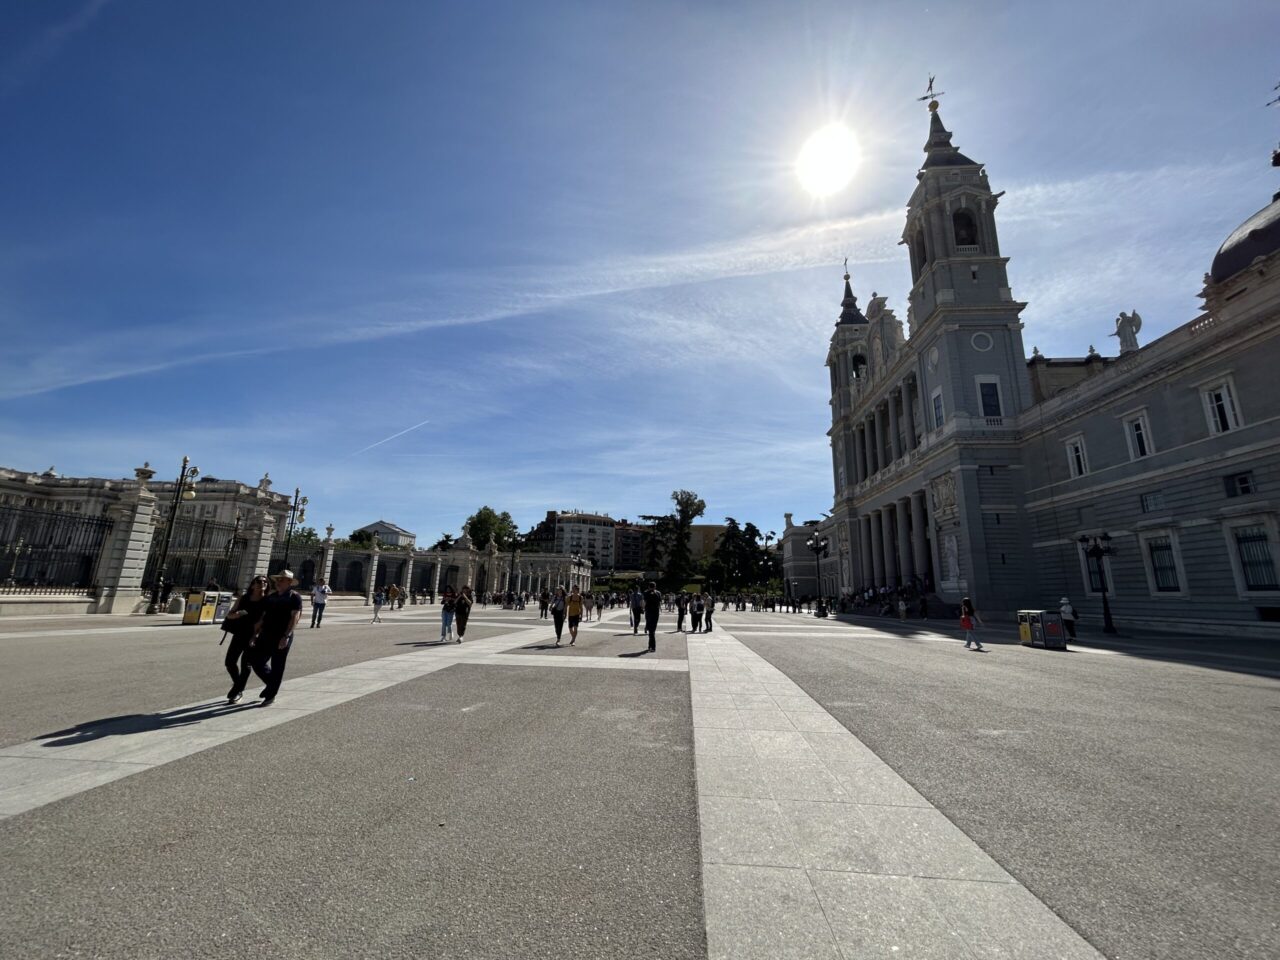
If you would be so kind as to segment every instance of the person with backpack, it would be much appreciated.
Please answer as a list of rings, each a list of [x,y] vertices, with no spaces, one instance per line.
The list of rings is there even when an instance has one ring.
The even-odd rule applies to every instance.
[[[983,651],[984,649],[975,632],[978,625],[982,623],[980,616],[970,598],[964,597],[961,602],[960,611],[960,627],[964,632],[966,649],[970,649],[973,643],[975,651]]]
[[[441,596],[441,627],[440,642],[444,643],[453,640],[453,623],[456,606],[457,596],[452,586],[447,585],[444,589]]]
[[[561,642],[563,628],[566,616],[567,598],[563,587],[557,587],[550,601],[549,606],[556,637],[555,647],[559,647]]]
[[[240,700],[251,673],[252,653],[250,646],[262,615],[268,588],[267,576],[257,576],[251,582],[248,588],[236,601],[223,622],[223,631],[230,636],[230,643],[223,663],[234,682],[227,696],[228,703],[235,703]]]

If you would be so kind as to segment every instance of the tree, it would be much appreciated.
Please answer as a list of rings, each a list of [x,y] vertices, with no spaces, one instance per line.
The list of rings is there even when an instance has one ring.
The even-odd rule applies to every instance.
[[[354,546],[372,549],[376,542],[376,536],[372,531],[364,530],[354,530],[347,538],[350,544]]]
[[[509,513],[505,511],[499,514],[486,504],[467,519],[467,531],[475,548],[485,549],[491,537],[499,549],[506,549],[518,535],[518,528]]]
[[[293,543],[305,545],[319,544],[320,539],[315,528],[308,526],[295,528],[293,535]]]
[[[450,549],[454,541],[452,534],[446,532],[441,535],[439,540],[429,549],[433,550],[446,550]]]
[[[650,569],[659,570],[661,583],[665,589],[682,589],[696,573],[696,565],[691,557],[690,544],[691,528],[694,521],[705,512],[705,502],[691,491],[677,490],[670,495],[675,508],[671,513],[663,515],[643,515],[642,518],[653,525],[652,537],[647,550],[647,563],[651,560]]]

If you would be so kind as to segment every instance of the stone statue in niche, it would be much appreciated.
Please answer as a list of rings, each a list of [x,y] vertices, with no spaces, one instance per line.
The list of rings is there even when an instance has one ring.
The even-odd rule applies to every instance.
[[[936,478],[931,485],[931,490],[934,513],[939,514],[953,511],[956,505],[955,476],[950,473],[945,473]]]
[[[957,537],[953,534],[947,534],[944,540],[944,579],[951,583],[959,580],[959,562]]]
[[[1136,335],[1141,329],[1141,318],[1135,309],[1131,314],[1121,312],[1115,321],[1116,329],[1110,336],[1116,336],[1119,340],[1121,355],[1140,349]]]

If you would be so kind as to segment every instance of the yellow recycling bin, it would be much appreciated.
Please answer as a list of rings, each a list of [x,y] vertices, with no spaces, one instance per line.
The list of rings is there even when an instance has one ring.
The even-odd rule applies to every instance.
[[[182,621],[183,624],[197,624],[201,622],[204,599],[204,592],[189,592],[186,597]]]

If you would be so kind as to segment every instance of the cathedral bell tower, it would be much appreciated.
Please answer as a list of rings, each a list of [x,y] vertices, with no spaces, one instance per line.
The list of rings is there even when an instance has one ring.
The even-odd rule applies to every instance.
[[[849,494],[855,473],[853,464],[854,450],[847,421],[867,386],[870,369],[868,339],[870,327],[867,319],[859,309],[851,287],[846,261],[841,311],[831,338],[827,361],[830,372],[832,426],[828,432],[831,439],[836,501]]]
[[[925,376],[931,381],[927,415],[930,428],[937,428],[956,413],[987,419],[994,425],[1023,411],[1031,402],[1019,314],[1026,304],[1014,301],[1007,275],[1008,258],[1000,256],[995,210],[1002,193],[992,194],[984,167],[952,146],[952,133],[945,128],[935,98],[929,101],[930,124],[924,159],[911,197],[901,243],[908,247],[913,285],[909,297],[908,324],[912,341],[918,343],[929,368]]]

